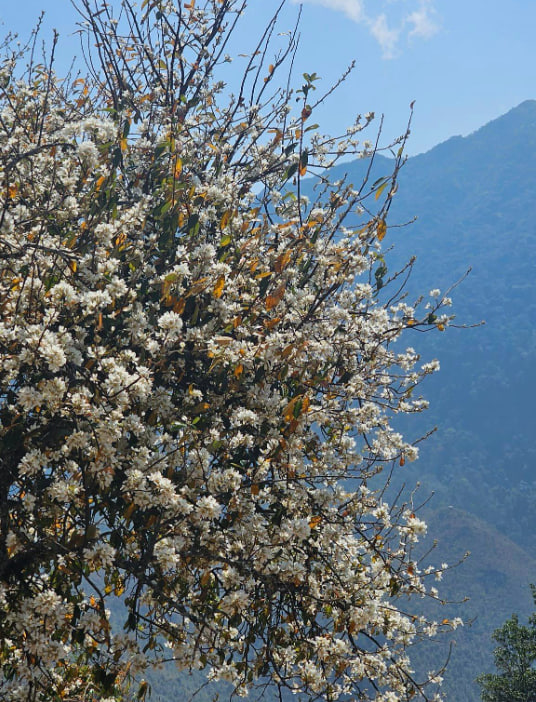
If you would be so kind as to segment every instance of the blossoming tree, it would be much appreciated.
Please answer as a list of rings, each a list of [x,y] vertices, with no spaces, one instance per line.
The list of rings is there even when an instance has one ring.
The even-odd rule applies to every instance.
[[[244,4],[236,0],[181,3],[145,0],[138,11],[124,0],[115,18],[109,6],[81,0],[88,75],[58,79],[51,58],[38,64],[35,51],[5,45],[0,75],[0,621],[1,698],[9,702],[142,699],[148,690],[140,675],[152,663],[173,659],[180,669],[206,669],[212,679],[228,679],[240,695],[260,681],[316,699],[402,700],[433,697],[433,679],[416,679],[405,650],[418,636],[433,634],[439,626],[413,613],[411,595],[438,597],[427,581],[442,569],[423,568],[411,549],[426,526],[408,504],[387,504],[382,473],[417,457],[417,448],[390,427],[393,414],[419,412],[426,406],[414,389],[438,364],[420,364],[416,352],[402,344],[405,333],[446,326],[445,299],[434,297],[422,310],[404,297],[404,274],[388,274],[381,251],[405,138],[394,147],[393,173],[378,183],[331,182],[329,168],[344,155],[374,157],[374,149],[357,138],[373,116],[358,119],[341,139],[324,137],[314,124],[316,75],[305,74],[300,90],[278,89],[275,78],[294,53],[296,34],[274,58],[270,46],[276,16],[252,53],[233,96],[219,78],[230,60],[225,51]],[[316,177],[317,202],[303,197],[303,178]]]

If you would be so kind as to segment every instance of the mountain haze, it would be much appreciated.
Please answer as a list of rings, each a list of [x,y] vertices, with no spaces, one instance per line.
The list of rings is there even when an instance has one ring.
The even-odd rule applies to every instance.
[[[472,555],[438,584],[442,595],[453,601],[469,597],[467,604],[448,605],[435,613],[435,617],[460,616],[473,622],[436,645],[419,650],[418,667],[429,669],[445,659],[451,639],[455,639],[444,688],[449,702],[476,702],[481,698],[474,677],[493,668],[491,632],[515,611],[526,618],[532,606],[528,584],[536,581],[534,546],[536,531],[536,426],[534,402],[536,382],[536,101],[530,99],[467,137],[454,137],[425,153],[408,159],[401,172],[384,242],[388,269],[394,271],[415,254],[418,259],[408,286],[410,298],[438,287],[444,292],[471,268],[471,273],[451,294],[458,323],[469,325],[485,320],[485,325],[467,329],[448,329],[442,334],[418,334],[408,340],[426,360],[438,356],[443,370],[422,387],[431,404],[430,411],[409,420],[402,428],[408,436],[420,436],[436,424],[439,430],[420,447],[420,460],[399,470],[399,481],[411,487],[420,481],[422,495],[436,492],[426,511],[430,538],[438,538],[438,546],[430,561],[455,563],[468,550]],[[173,670],[156,682],[154,699],[166,702],[181,698],[200,678],[176,677]],[[347,173],[349,181],[359,188],[368,164],[359,160],[332,170],[332,181]],[[377,155],[369,183],[392,172],[393,161]],[[211,699],[215,691],[204,691],[194,699],[199,702]],[[313,180],[306,182],[303,190],[312,195]],[[261,699],[272,700],[267,692]]]
[[[528,584],[536,581],[536,562],[533,557],[536,528],[536,423],[534,405],[536,384],[536,101],[530,99],[467,137],[454,137],[425,153],[408,159],[401,172],[389,219],[390,226],[383,242],[387,267],[394,272],[414,254],[418,257],[408,286],[410,301],[434,287],[445,291],[471,268],[469,275],[452,293],[456,323],[470,325],[486,320],[476,328],[447,330],[444,334],[418,334],[408,341],[421,353],[424,361],[438,356],[442,369],[422,387],[431,410],[401,426],[408,436],[416,436],[437,425],[437,432],[420,446],[420,460],[399,471],[399,480],[410,486],[420,481],[422,494],[435,492],[428,515],[431,536],[438,538],[440,546],[436,560],[454,562],[468,550],[472,556],[445,580],[445,596],[456,601],[468,595],[470,602],[457,610],[475,624],[458,631],[445,681],[448,701],[475,702],[481,698],[473,677],[493,667],[491,632],[515,611],[526,617],[532,605]],[[346,175],[359,188],[368,164],[360,160],[336,169],[334,179]],[[392,172],[393,161],[379,155],[375,160],[369,183]],[[441,644],[436,652],[423,650],[424,661],[441,662]]]

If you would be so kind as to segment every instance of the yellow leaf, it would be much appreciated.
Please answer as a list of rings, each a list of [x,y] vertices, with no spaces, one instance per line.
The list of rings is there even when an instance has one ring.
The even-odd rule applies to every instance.
[[[115,242],[115,246],[119,247],[123,244],[124,244],[127,238],[126,233],[122,232],[116,237]]]
[[[388,181],[386,181],[377,189],[375,194],[375,198],[377,201],[380,197],[383,191],[387,186],[388,185]]]
[[[126,138],[122,138],[120,141],[120,147],[122,152],[124,152],[127,148],[127,140]]]
[[[102,175],[96,182],[95,187],[95,192],[99,192],[102,186],[106,179],[106,176]]]
[[[438,323],[437,325],[437,329],[440,331],[444,331],[445,329],[445,325],[442,323]]]
[[[231,213],[232,212],[228,210],[226,211],[225,211],[221,218],[220,223],[220,227],[223,231],[227,225],[230,219]]]
[[[73,260],[69,262],[69,266],[72,272],[75,273],[76,273],[77,269],[77,262],[74,260]]]
[[[225,285],[225,277],[224,275],[220,275],[213,290],[213,294],[216,299],[219,299],[222,295]]]
[[[296,224],[297,224],[296,220],[291,220],[284,223],[277,225],[277,227],[278,229],[283,230]]]
[[[182,172],[182,160],[179,158],[177,158],[175,164],[174,173],[174,177],[178,179]]]
[[[9,198],[13,199],[17,195],[18,191],[18,186],[19,185],[15,184],[14,185],[10,185],[8,188],[8,194]]]
[[[379,241],[381,242],[385,236],[387,229],[386,223],[384,219],[383,219],[378,223],[377,228],[376,235]]]
[[[244,370],[244,368],[243,364],[238,364],[234,370],[234,376],[237,378],[239,378],[242,374]]]
[[[309,522],[309,525],[311,529],[313,529],[317,527],[321,522],[322,521],[322,517],[318,515],[314,516],[313,516]]]
[[[172,277],[164,280],[162,284],[162,300],[166,300],[169,296],[170,291],[173,281]]]

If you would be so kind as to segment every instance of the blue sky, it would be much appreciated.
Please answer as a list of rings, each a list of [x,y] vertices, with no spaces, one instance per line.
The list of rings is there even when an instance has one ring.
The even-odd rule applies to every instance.
[[[385,114],[384,143],[404,132],[410,104],[415,99],[415,115],[408,153],[419,153],[454,135],[467,134],[525,100],[536,97],[536,2],[532,0],[408,0],[305,0],[303,4],[300,49],[295,69],[297,84],[302,71],[319,73],[326,88],[340,75],[352,60],[356,60],[356,69],[315,119],[326,132],[337,133],[353,121],[354,114],[372,111]],[[72,34],[77,15],[68,0],[25,0],[18,3],[4,1],[0,3],[0,19],[4,24],[4,32],[13,28],[25,38],[42,8],[46,11],[45,33],[55,26],[62,36],[59,52],[60,59],[66,64],[78,50],[77,40]],[[278,0],[251,0],[238,37],[240,49],[247,52],[267,18],[279,4]],[[298,2],[289,0],[281,16],[280,31],[291,29],[298,10]]]

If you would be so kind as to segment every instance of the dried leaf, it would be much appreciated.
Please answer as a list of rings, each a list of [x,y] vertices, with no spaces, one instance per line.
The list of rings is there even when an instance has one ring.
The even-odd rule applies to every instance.
[[[277,273],[281,273],[282,271],[287,265],[291,259],[292,254],[290,250],[287,250],[276,259],[274,266],[274,268]]]
[[[213,296],[217,299],[218,299],[222,296],[225,285],[225,277],[224,275],[220,275],[214,287],[213,292]]]
[[[384,219],[383,219],[378,223],[376,233],[377,239],[381,242],[385,236],[387,229],[386,223]]]
[[[272,295],[268,295],[265,302],[265,307],[268,311],[272,309],[277,306],[277,305],[282,299],[284,295],[286,287],[285,284],[281,284]]]

